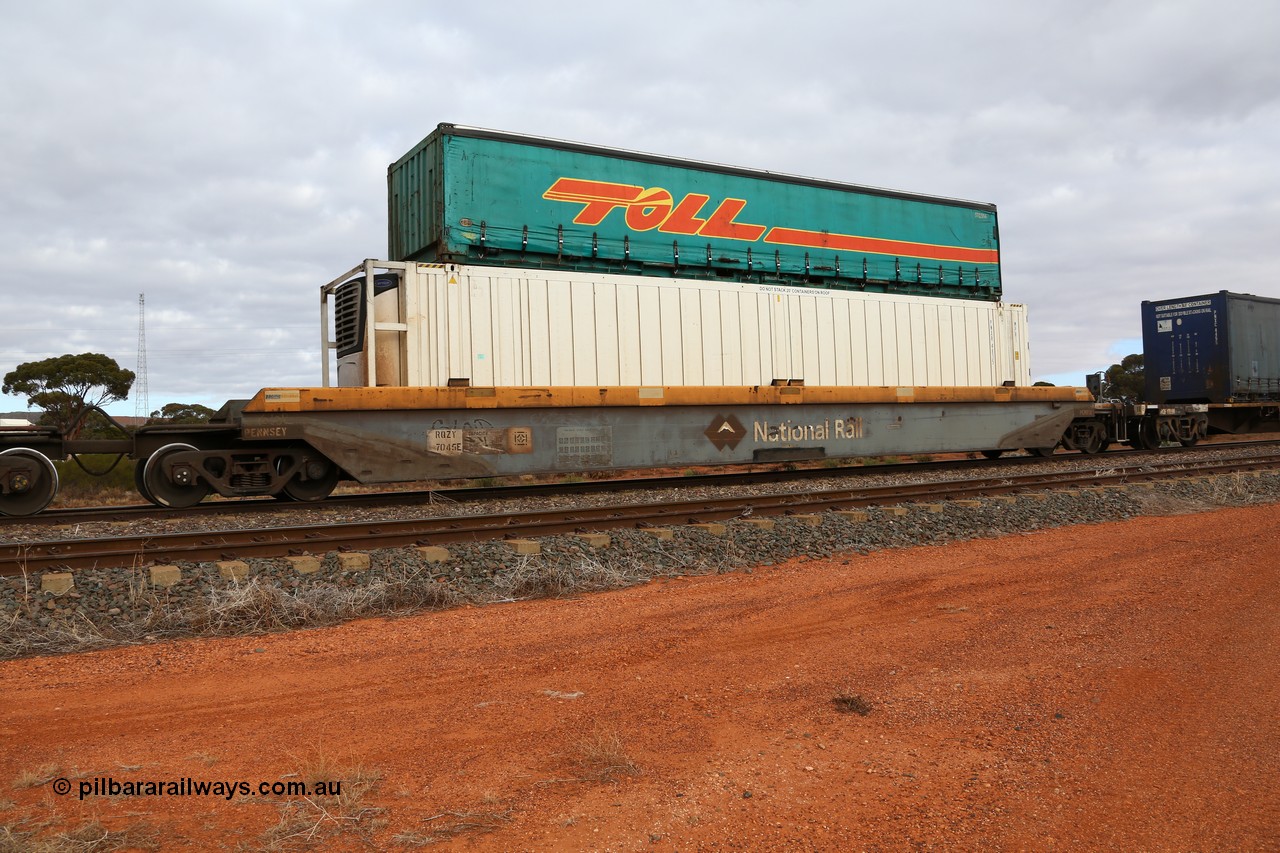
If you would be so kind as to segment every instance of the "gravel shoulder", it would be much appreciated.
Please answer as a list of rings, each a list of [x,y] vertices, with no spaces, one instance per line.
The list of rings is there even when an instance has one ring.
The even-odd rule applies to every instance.
[[[1280,509],[1268,504],[1076,525],[933,545],[915,545],[928,526],[877,551],[835,541],[825,553],[762,562],[746,551],[714,575],[657,578],[625,589],[583,596],[464,607],[279,634],[182,640],[0,662],[0,825],[28,846],[88,827],[153,849],[415,849],[424,845],[494,850],[989,849],[1280,850],[1280,808],[1273,787],[1280,765],[1280,554]],[[77,795],[81,783],[98,779],[274,781],[327,777],[347,780],[345,798]],[[1193,509],[1192,498],[1161,493],[1170,511]],[[53,793],[56,778],[72,782],[70,796]]]

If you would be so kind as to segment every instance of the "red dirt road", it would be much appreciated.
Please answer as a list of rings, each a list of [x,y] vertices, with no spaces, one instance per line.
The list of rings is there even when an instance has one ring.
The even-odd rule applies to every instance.
[[[278,781],[319,762],[350,783],[357,768],[378,783],[356,804],[298,811],[299,823],[274,838],[316,826],[317,849],[397,849],[452,830],[443,847],[503,850],[1280,850],[1280,506],[1267,506],[1073,528],[937,547],[804,561],[742,573],[676,580],[572,600],[523,602],[263,637],[182,642],[0,664],[0,821],[9,826],[42,814],[66,830],[96,819],[114,829],[137,823],[166,849],[269,848],[280,797],[77,797],[78,785],[92,779]],[[50,784],[11,788],[8,781],[53,773],[72,782],[72,794],[58,797]],[[833,699],[858,694],[872,706],[867,716],[839,712]],[[293,835],[282,847],[304,847],[305,835]]]

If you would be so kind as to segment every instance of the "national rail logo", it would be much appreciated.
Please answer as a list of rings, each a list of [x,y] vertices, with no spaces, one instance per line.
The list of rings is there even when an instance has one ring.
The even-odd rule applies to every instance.
[[[759,224],[737,221],[749,202],[739,198],[726,197],[704,216],[712,197],[699,193],[687,193],[678,200],[668,189],[561,176],[543,194],[544,199],[582,205],[572,221],[578,225],[598,226],[615,210],[621,208],[627,228],[637,232],[657,231],[670,234],[753,242],[812,249],[978,264],[997,264],[999,255],[998,249],[925,243]]]
[[[727,417],[720,415],[716,416],[704,433],[715,447],[722,452],[726,447],[733,451],[746,435],[746,430],[738,419],[732,414]]]

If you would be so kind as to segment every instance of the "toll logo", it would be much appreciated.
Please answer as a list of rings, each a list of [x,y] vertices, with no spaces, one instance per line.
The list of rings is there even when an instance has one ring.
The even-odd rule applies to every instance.
[[[581,208],[572,221],[582,225],[599,225],[611,211],[622,207],[627,227],[638,232],[656,230],[666,233],[750,241],[757,241],[768,229],[763,225],[736,222],[748,202],[742,199],[726,198],[707,211],[711,196],[697,193],[686,194],[677,202],[672,193],[660,187],[653,188],[585,179],[561,177],[543,195],[549,200],[581,204]]]
[[[731,414],[730,416],[716,416],[704,433],[715,447],[721,451],[727,449],[734,450],[746,435],[746,430],[735,416]]]
[[[577,225],[598,226],[616,210],[621,210],[627,228],[635,232],[656,231],[667,234],[723,239],[827,251],[914,257],[959,263],[998,264],[999,252],[995,246],[953,246],[751,223],[744,211],[748,203],[746,199],[727,197],[714,202],[711,196],[699,193],[687,193],[679,197],[667,189],[573,177],[559,177],[543,194],[543,198],[580,206],[572,221]]]

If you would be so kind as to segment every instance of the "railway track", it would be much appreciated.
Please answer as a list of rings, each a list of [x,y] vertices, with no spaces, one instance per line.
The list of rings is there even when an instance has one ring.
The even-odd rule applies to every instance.
[[[371,493],[333,496],[320,503],[285,502],[271,498],[253,498],[207,501],[185,509],[158,508],[150,504],[126,506],[70,508],[46,511],[37,515],[11,518],[0,515],[0,532],[6,527],[66,526],[93,522],[128,522],[151,518],[166,519],[248,513],[284,514],[318,506],[337,509],[370,508],[415,505],[436,498],[461,503],[541,497],[600,494],[647,489],[685,488],[700,482],[721,488],[846,477],[872,477],[905,473],[942,473],[973,470],[1010,470],[1053,462],[1072,463],[1087,458],[1078,454],[1062,454],[1054,457],[1012,456],[994,460],[968,459],[760,471],[739,471],[688,477],[640,477],[565,483],[522,484]],[[1212,448],[1241,448],[1280,447],[1280,439],[1224,443],[1203,443],[1191,448],[1171,447],[1150,451],[1116,448],[1106,453],[1107,461],[1141,454],[1165,457]]]
[[[1047,489],[1123,484],[1185,476],[1268,470],[1280,467],[1280,451],[1241,458],[1203,461],[1190,468],[1174,454],[1167,459],[1145,457],[1130,464],[1110,466],[1107,470],[1019,473],[1006,469],[982,478],[848,489],[780,493],[474,515],[366,521],[243,530],[182,532],[0,545],[0,576],[55,569],[115,568],[174,562],[205,562],[237,558],[270,557],[348,549],[363,550],[503,538],[533,537],[625,527],[671,526],[695,522],[722,521],[740,517],[816,513],[822,511],[990,496]]]

